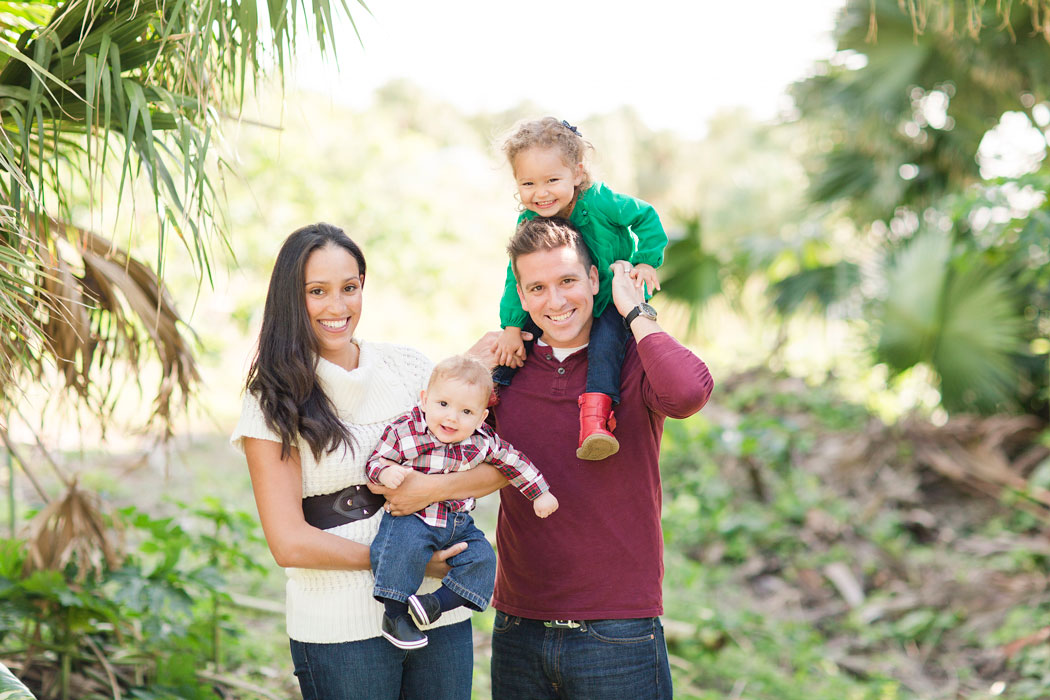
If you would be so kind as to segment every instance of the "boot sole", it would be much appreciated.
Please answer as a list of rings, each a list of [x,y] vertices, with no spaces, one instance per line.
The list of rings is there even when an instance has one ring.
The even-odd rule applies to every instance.
[[[577,449],[576,454],[578,459],[593,461],[599,461],[604,459],[617,453],[619,449],[619,444],[615,437],[599,434],[595,434],[587,437],[581,446]]]
[[[419,601],[417,596],[413,595],[408,598],[410,615],[416,624],[421,627],[432,624],[440,618],[440,613],[432,619],[428,618],[426,613]]]
[[[405,650],[410,650],[422,648],[428,645],[429,640],[426,636],[420,642],[406,642],[396,638],[389,634],[385,631],[381,631],[382,636],[397,648]]]

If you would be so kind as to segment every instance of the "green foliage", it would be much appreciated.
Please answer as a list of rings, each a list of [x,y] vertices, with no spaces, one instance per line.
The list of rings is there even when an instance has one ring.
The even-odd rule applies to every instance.
[[[4,700],[36,700],[33,695],[10,671],[4,664],[0,663],[0,697]]]
[[[920,363],[928,363],[941,377],[942,404],[950,411],[977,409],[989,413],[1013,400],[1017,393],[1018,376],[1013,367],[1013,358],[1026,354],[1024,339],[1025,324],[1015,286],[1010,283],[1010,269],[988,265],[980,254],[971,252],[952,252],[952,240],[945,232],[934,229],[917,236],[888,263],[884,276],[886,287],[885,298],[875,303],[878,338],[874,354],[896,371],[902,371]]]
[[[1006,111],[1021,112],[1034,124],[1050,97],[1050,46],[1043,36],[1020,28],[1042,25],[1039,3],[969,3],[967,13],[954,3],[920,9],[890,0],[850,0],[836,26],[837,56],[821,65],[817,75],[794,86],[801,117],[810,134],[810,199],[827,208],[825,216],[831,224],[845,215],[863,235],[816,261],[799,254],[795,269],[783,270],[773,288],[777,310],[796,314],[808,298],[820,311],[847,315],[866,331],[873,362],[883,364],[895,377],[921,364],[933,371],[942,407],[951,413],[1017,411],[1046,416],[1048,388],[1048,335],[1047,259],[1046,188],[1049,170],[982,183],[978,148]],[[968,37],[951,31],[956,22],[973,30]],[[930,16],[930,32],[916,18]],[[979,32],[1000,22],[1000,32]]]
[[[1050,676],[1046,676],[1045,627],[1050,601],[1042,584],[1046,563],[1043,523],[1011,507],[1009,494],[995,508],[968,499],[925,476],[926,490],[886,496],[912,477],[904,466],[913,460],[915,448],[890,432],[891,444],[870,446],[847,458],[851,445],[869,440],[873,418],[862,408],[839,397],[832,382],[815,388],[759,370],[722,382],[717,405],[685,421],[669,421],[665,429],[661,465],[665,489],[664,529],[666,550],[665,603],[677,697],[705,700],[730,696],[769,700],[981,698],[997,680],[1004,683],[1003,697],[1040,698],[1050,693]],[[852,572],[858,583],[861,602],[848,606],[829,573],[835,566]],[[973,535],[975,543],[1003,542],[997,553],[972,557],[963,533]],[[1010,643],[1018,647],[1001,671],[993,662]],[[1041,465],[1031,477],[1036,484],[1050,478],[1050,466]],[[959,683],[950,694],[940,689],[944,673]],[[918,649],[926,660],[920,671],[907,650]],[[863,463],[875,453],[883,466],[864,471]],[[854,487],[843,477],[856,468],[862,470]],[[920,526],[913,513],[917,507],[927,513]],[[1023,543],[1030,534],[1040,533],[1028,548]],[[872,478],[884,470],[886,485]]]
[[[814,163],[811,196],[817,202],[848,200],[853,214],[860,220],[890,219],[899,205],[920,209],[947,193],[960,191],[980,178],[975,154],[985,133],[997,125],[1002,114],[1009,110],[1026,111],[1050,96],[1050,46],[1043,36],[1026,31],[987,33],[979,38],[929,33],[917,36],[912,19],[903,5],[895,0],[850,0],[840,16],[836,28],[838,57],[822,65],[822,73],[794,86],[803,120],[817,128],[818,160]],[[1007,26],[1022,27],[1029,23],[1030,9],[1016,2],[1006,16]],[[998,25],[993,4],[980,3],[985,26]],[[916,168],[909,180],[900,176],[902,165]],[[870,35],[872,11],[877,19],[878,34]]]
[[[322,52],[333,53],[336,20],[350,15],[350,4],[318,0],[308,7],[294,2],[161,1],[155,0],[38,0],[0,3],[0,198],[0,407],[9,411],[29,384],[50,384],[52,367],[59,367],[57,382],[105,422],[119,377],[138,374],[142,356],[158,360],[162,370],[153,413],[169,426],[175,386],[184,404],[198,377],[180,319],[163,284],[165,253],[174,242],[183,244],[198,283],[212,280],[213,246],[230,251],[224,228],[222,178],[227,165],[214,146],[222,141],[220,114],[239,112],[247,87],[271,70],[281,71],[301,29],[309,28]],[[90,228],[113,225],[114,209],[132,222],[127,230],[138,234],[143,224],[134,216],[138,207],[155,216],[145,238],[153,237],[154,269],[140,261],[142,243],[123,251],[112,234],[100,235]]]
[[[240,663],[252,648],[229,643],[243,626],[231,612],[226,580],[232,575],[258,576],[264,569],[249,558],[250,544],[259,544],[256,520],[243,513],[229,512],[216,500],[208,500],[199,508],[183,508],[180,517],[155,517],[129,506],[118,513],[129,541],[129,553],[119,567],[81,578],[76,571],[38,571],[23,575],[27,552],[22,542],[7,540],[0,542],[0,656],[19,659],[27,669],[35,671],[34,682],[44,687],[59,677],[63,688],[70,687],[70,678],[88,674],[101,660],[117,670],[124,692],[140,698],[223,698],[211,683],[200,679],[197,672],[205,668],[222,670]]]
[[[731,429],[710,423],[702,413],[687,420],[670,422],[666,427],[662,445],[662,469],[668,498],[665,507],[665,538],[668,545],[703,561],[744,562],[761,552],[792,556],[802,551],[793,530],[802,524],[808,511],[815,508],[834,510],[836,504],[822,495],[814,476],[792,468],[794,455],[811,449],[815,435],[792,418],[793,414],[811,416],[826,428],[855,430],[865,418],[866,412],[818,389],[793,392],[768,391],[769,386],[754,384],[724,398],[725,405],[739,414]],[[729,479],[726,464],[736,465],[737,479]]]
[[[661,298],[687,305],[692,308],[701,308],[710,300],[723,294],[723,275],[726,270],[725,262],[705,248],[700,218],[695,216],[683,220],[683,232],[668,243],[665,252],[665,262],[661,269]],[[697,328],[698,316],[691,313],[688,328],[689,333]]]

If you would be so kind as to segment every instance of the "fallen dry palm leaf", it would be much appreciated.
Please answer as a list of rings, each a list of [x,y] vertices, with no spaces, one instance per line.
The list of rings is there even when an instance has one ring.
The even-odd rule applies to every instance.
[[[1050,454],[1050,449],[1031,443],[1043,424],[1033,416],[995,416],[984,418],[966,416],[951,420],[940,428],[925,423],[911,422],[905,426],[905,432],[914,445],[918,461],[944,476],[973,490],[997,498],[1007,489],[1029,500],[1018,502],[1018,506],[1045,521],[1050,521],[1050,492],[1031,484],[1025,472]],[[1020,457],[1011,456],[1020,451]]]
[[[119,565],[121,558],[112,538],[119,536],[119,532],[107,527],[97,495],[81,490],[74,480],[62,497],[54,500],[42,509],[27,525],[25,537],[28,555],[25,574],[40,570],[63,570],[70,563],[74,564],[76,580],[82,580],[90,573],[101,573],[103,566],[114,568]]]

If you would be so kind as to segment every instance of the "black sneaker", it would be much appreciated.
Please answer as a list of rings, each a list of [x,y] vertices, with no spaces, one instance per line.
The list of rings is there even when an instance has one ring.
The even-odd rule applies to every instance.
[[[381,626],[381,634],[396,647],[407,650],[418,649],[426,646],[429,642],[427,635],[420,631],[408,616],[404,614],[392,619],[384,613]]]
[[[425,594],[421,596],[411,595],[408,600],[410,614],[418,626],[424,626],[432,624],[440,618],[441,612],[440,602],[435,594]]]

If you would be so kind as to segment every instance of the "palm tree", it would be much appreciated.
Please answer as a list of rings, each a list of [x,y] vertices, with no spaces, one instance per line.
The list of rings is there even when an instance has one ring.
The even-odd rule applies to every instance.
[[[987,31],[978,38],[931,31],[917,36],[914,21],[895,0],[851,0],[843,10],[836,27],[838,59],[822,64],[823,74],[796,84],[793,93],[804,119],[819,125],[821,157],[812,182],[812,199],[817,202],[846,201],[857,218],[890,220],[900,204],[919,209],[947,192],[956,192],[981,179],[975,156],[984,135],[998,124],[1004,111],[1028,111],[1050,97],[1050,45],[1043,36],[1020,30],[1031,20],[1026,5],[1014,5],[1009,17],[1014,31]],[[983,11],[983,25],[993,25],[995,9],[991,2]],[[871,36],[871,18],[878,17],[876,39]]]
[[[112,379],[157,358],[163,369],[154,402],[154,416],[169,426],[173,401],[184,400],[197,377],[190,337],[163,285],[164,252],[175,239],[185,247],[202,281],[209,279],[213,246],[226,244],[221,218],[221,177],[225,164],[216,152],[223,114],[238,111],[246,92],[267,70],[281,72],[296,46],[297,30],[307,26],[322,51],[334,53],[336,24],[344,16],[354,24],[346,1],[315,0],[311,5],[275,0],[263,4],[233,0],[32,0],[28,2],[0,0],[0,415],[8,415],[28,383],[41,380],[52,368],[78,399],[104,418],[111,405]],[[135,183],[146,185],[148,208],[155,214],[158,255],[152,267],[115,243],[117,232],[78,225],[73,203],[87,199],[96,211],[134,200]]]
[[[876,243],[874,259],[847,250],[840,260],[818,265],[801,264],[774,286],[777,307],[786,314],[808,297],[825,306],[851,296],[870,325],[873,358],[898,373],[924,362],[939,377],[942,405],[950,411],[971,410],[990,412],[1009,408],[1042,413],[1047,403],[1047,352],[1035,341],[1045,336],[1050,307],[1044,292],[1048,261],[1029,255],[1030,250],[1047,248],[1046,201],[1034,210],[1008,203],[1009,193],[1025,189],[1045,193],[1050,170],[1008,183],[982,182],[976,156],[982,139],[1006,111],[1025,111],[1035,121],[1033,110],[1050,96],[1050,47],[1045,36],[1026,31],[1028,24],[1043,27],[1042,3],[997,4],[1009,31],[986,31],[977,38],[949,31],[950,23],[941,14],[939,31],[917,32],[924,24],[892,0],[854,0],[844,9],[837,27],[839,59],[826,63],[824,73],[795,86],[802,121],[814,129],[810,199],[853,220],[855,227]],[[993,26],[997,8],[977,3],[969,26]],[[982,211],[1013,211],[1008,220],[988,223]],[[873,20],[877,18],[877,41],[871,41]]]

